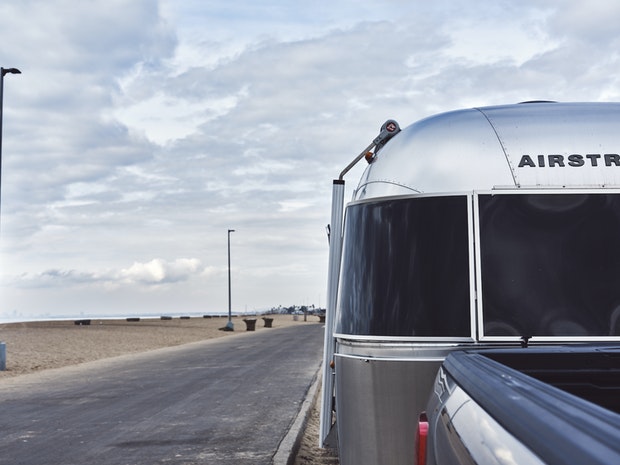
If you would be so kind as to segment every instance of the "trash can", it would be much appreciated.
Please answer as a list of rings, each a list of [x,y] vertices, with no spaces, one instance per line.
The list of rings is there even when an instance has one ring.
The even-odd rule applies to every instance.
[[[256,323],[257,320],[255,319],[245,319],[243,320],[246,324],[246,331],[255,331]]]
[[[269,328],[271,328],[272,327],[273,319],[274,318],[266,317],[261,318],[264,320],[264,327]]]

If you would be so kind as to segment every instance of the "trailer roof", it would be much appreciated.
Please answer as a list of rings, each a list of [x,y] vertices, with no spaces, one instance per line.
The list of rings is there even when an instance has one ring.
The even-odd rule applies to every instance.
[[[423,119],[405,128],[380,150],[361,178],[355,195],[356,199],[417,193],[456,192],[502,188],[581,187],[620,187],[620,103],[571,103],[534,102],[527,103],[466,109],[443,113]]]

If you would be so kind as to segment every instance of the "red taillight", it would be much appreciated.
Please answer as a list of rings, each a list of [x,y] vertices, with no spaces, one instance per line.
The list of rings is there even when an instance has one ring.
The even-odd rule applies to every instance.
[[[416,456],[416,465],[425,465],[426,461],[426,450],[428,431],[428,420],[425,412],[422,412],[419,416],[418,426],[416,434],[415,444]]]

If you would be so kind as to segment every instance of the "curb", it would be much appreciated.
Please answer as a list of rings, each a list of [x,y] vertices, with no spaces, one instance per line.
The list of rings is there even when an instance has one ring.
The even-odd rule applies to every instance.
[[[321,370],[322,364],[320,364],[315,374],[311,385],[304,400],[297,416],[284,438],[280,443],[276,452],[273,457],[272,465],[292,465],[299,450],[304,432],[313,407],[317,399],[321,382]]]

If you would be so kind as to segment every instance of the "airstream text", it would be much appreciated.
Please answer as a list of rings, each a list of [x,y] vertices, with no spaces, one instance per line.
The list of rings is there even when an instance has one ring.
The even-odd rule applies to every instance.
[[[555,154],[551,155],[542,155],[532,156],[523,154],[517,167],[563,167],[567,166],[574,167],[590,166],[595,167],[599,166],[599,162],[605,166],[620,166],[620,155],[616,154],[588,154],[584,155],[578,154],[572,154],[567,156]]]

